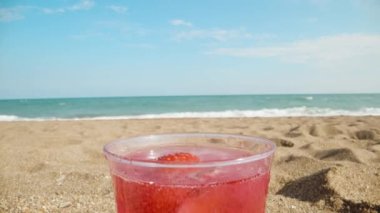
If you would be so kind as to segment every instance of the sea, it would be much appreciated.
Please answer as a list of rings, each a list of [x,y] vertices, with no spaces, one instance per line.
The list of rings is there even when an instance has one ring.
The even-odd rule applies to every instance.
[[[33,120],[37,121],[52,120],[94,120],[117,119],[143,119],[166,118],[218,118],[241,117],[283,117],[306,116],[356,116],[375,115],[380,116],[380,94],[298,94],[294,95],[227,95],[193,96],[165,96],[143,97],[102,97],[78,98],[22,99],[0,100],[0,121],[14,121]]]

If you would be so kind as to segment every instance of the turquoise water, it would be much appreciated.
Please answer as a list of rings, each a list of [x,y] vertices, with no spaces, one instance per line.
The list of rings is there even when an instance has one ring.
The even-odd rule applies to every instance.
[[[97,98],[76,98],[0,100],[0,120],[51,119],[95,119],[140,118],[175,117],[267,117],[290,116],[318,116],[341,115],[380,115],[380,94],[344,94],[316,95],[242,95],[220,96],[177,96],[155,97],[119,97]]]

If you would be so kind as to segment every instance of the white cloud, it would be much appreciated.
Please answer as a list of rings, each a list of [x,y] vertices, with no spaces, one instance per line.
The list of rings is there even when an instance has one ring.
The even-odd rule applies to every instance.
[[[94,5],[95,4],[94,1],[90,0],[82,0],[76,4],[73,5],[67,8],[70,10],[76,11],[77,10],[86,10],[91,9]]]
[[[357,59],[359,57],[375,57],[380,58],[380,35],[347,34],[345,35],[325,36],[314,39],[294,41],[294,42],[271,46],[261,47],[235,48],[218,48],[208,53],[214,54],[238,57],[257,58],[276,58],[291,63],[322,63],[343,62]]]
[[[10,22],[20,20],[24,18],[24,13],[29,10],[34,9],[34,7],[22,5],[18,6],[17,6],[9,8],[0,8],[0,22]]]
[[[42,8],[41,11],[46,14],[60,14],[64,13],[68,11],[73,11],[88,10],[92,8],[95,4],[93,0],[82,0],[77,3],[73,5],[65,7],[57,8]]]
[[[88,10],[94,7],[95,3],[93,0],[80,0],[75,4],[64,7],[52,8],[43,8],[35,6],[33,6],[21,5],[10,8],[0,8],[0,22],[9,22],[22,19],[24,18],[24,14],[32,10],[36,10],[41,12],[45,14],[61,14],[69,11],[73,11]],[[121,8],[113,8],[113,10],[117,10],[120,12],[127,9],[125,7],[124,9],[120,7]]]
[[[194,30],[181,31],[176,33],[175,35],[175,39],[178,40],[182,40],[203,39],[210,39],[218,41],[225,41],[233,39],[252,38],[253,36],[249,33],[244,30],[237,30],[217,29],[192,29]]]
[[[117,13],[122,14],[126,13],[128,9],[126,8],[128,7],[121,6],[111,5],[107,7],[109,9]]]
[[[0,8],[0,22],[9,22],[19,20],[24,18],[24,17],[21,12],[20,8],[16,7],[14,8]]]
[[[181,19],[174,19],[169,22],[171,25],[178,26],[184,26],[191,27],[192,25],[192,23]]]
[[[50,14],[63,13],[67,11],[63,8],[51,9],[53,8],[44,8],[43,7],[42,12],[46,14]]]

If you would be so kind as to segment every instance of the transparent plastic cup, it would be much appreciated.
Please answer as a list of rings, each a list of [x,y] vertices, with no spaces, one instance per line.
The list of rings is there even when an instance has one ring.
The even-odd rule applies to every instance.
[[[122,213],[173,213],[194,213],[213,212],[234,213],[238,212],[257,213],[265,212],[265,205],[270,175],[271,164],[276,145],[268,140],[262,138],[238,135],[220,134],[192,134],[169,134],[141,136],[113,142],[104,146],[104,153],[109,165],[114,187],[117,212]],[[199,160],[195,162],[182,161],[178,162],[165,162],[158,160],[165,156],[181,155],[185,153],[195,157]]]

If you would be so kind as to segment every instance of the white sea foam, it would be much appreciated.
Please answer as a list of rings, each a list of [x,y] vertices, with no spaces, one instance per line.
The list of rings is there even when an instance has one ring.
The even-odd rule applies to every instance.
[[[19,117],[12,115],[0,115],[0,121],[15,121],[20,119]]]
[[[181,112],[173,113],[151,114],[137,115],[131,116],[127,115],[123,116],[104,116],[80,118],[58,118],[54,117],[44,118],[27,118],[19,117],[12,115],[0,115],[0,121],[34,121],[57,120],[106,120],[129,119],[145,119],[168,118],[224,118],[247,117],[292,117],[309,116],[313,117],[334,116],[362,116],[373,115],[380,116],[380,108],[364,108],[357,110],[349,110],[325,108],[307,107],[296,107],[292,108],[279,109],[277,108],[254,110],[233,110],[210,112]]]
[[[307,100],[313,100],[313,96],[308,96],[304,98]]]

